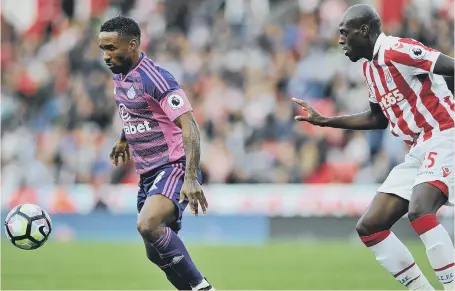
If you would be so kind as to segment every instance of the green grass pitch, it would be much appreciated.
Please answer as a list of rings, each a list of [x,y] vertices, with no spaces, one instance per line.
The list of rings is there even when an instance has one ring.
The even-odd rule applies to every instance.
[[[340,242],[337,243],[287,244],[276,243],[263,246],[239,247],[223,247],[193,246],[188,249],[202,272],[214,285],[218,290],[249,289],[301,289],[385,289],[406,290],[402,286],[389,276],[375,260],[371,252],[362,246]],[[39,290],[48,289],[112,289],[123,290],[128,289],[171,290],[172,286],[167,281],[163,273],[146,259],[142,245],[113,243],[83,243],[79,242],[63,243],[49,242],[40,249],[33,251],[24,251],[16,248],[6,241],[2,241],[1,258],[1,289]],[[408,245],[416,260],[436,289],[441,289],[427,260],[423,246],[415,242]]]

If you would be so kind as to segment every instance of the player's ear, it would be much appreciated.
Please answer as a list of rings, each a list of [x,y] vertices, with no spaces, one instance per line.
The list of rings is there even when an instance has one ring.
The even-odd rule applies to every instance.
[[[131,52],[137,50],[139,47],[139,43],[137,39],[136,38],[132,38],[129,43],[129,50],[128,48],[129,52]]]
[[[361,36],[365,38],[368,37],[369,33],[369,26],[365,24],[363,24],[360,26],[360,30],[359,28]]]

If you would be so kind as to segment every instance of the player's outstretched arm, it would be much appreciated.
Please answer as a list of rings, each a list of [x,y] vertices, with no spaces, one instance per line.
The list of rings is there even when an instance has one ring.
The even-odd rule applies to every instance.
[[[356,130],[386,129],[388,125],[388,121],[378,104],[370,102],[370,109],[364,112],[350,115],[331,117],[326,117],[322,115],[305,101],[293,98],[293,101],[302,107],[302,108],[307,114],[306,116],[300,115],[295,117],[295,120],[300,121],[305,121],[318,126],[327,127]]]
[[[438,58],[436,62],[433,71],[434,75],[435,74],[446,76],[454,76],[454,59],[446,55],[441,53]]]
[[[200,204],[203,212],[205,215],[208,205],[201,187],[198,181],[198,175],[197,175],[200,162],[200,133],[199,128],[194,118],[193,112],[189,111],[178,117],[175,121],[176,125],[181,128],[186,159],[184,183],[181,190],[180,202],[183,202],[185,196],[188,198],[190,206],[193,212],[193,214],[197,216],[198,212],[198,204]]]

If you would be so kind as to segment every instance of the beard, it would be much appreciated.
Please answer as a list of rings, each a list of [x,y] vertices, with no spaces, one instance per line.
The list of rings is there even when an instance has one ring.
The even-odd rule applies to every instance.
[[[117,59],[116,65],[114,62],[114,67],[111,68],[111,71],[116,74],[123,73],[121,74],[125,74],[131,70],[133,63],[133,59],[127,56],[118,56]]]

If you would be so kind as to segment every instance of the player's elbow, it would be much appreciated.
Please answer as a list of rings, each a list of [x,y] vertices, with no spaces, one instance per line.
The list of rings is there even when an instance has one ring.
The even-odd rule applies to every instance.
[[[381,119],[378,125],[379,127],[379,129],[383,129],[383,130],[387,128],[388,126],[388,120],[386,119]]]
[[[380,115],[376,115],[372,116],[372,123],[374,124],[373,126],[374,128],[372,129],[386,129],[388,126],[388,119],[384,117],[386,116]]]

